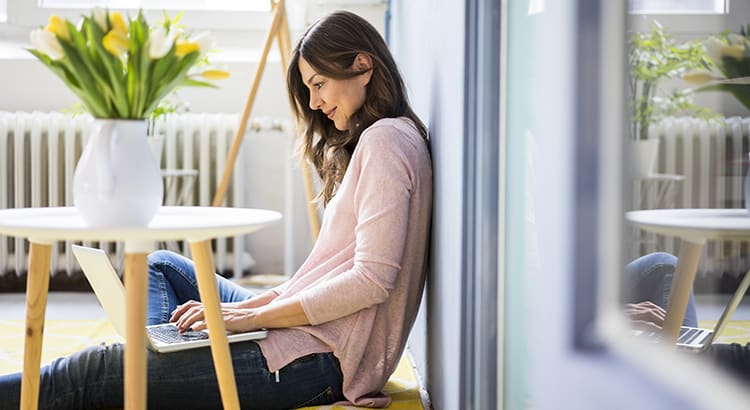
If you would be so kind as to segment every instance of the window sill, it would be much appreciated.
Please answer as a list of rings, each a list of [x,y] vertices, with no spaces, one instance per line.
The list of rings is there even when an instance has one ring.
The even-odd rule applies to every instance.
[[[225,48],[217,48],[217,52],[208,54],[212,63],[219,64],[248,63],[255,63],[259,61],[262,53],[261,48],[241,47],[229,47]],[[5,61],[18,61],[31,60],[36,61],[35,57],[26,50],[31,46],[28,42],[3,40],[0,40],[0,62]],[[280,55],[278,51],[274,46],[269,53],[267,62],[280,62]]]

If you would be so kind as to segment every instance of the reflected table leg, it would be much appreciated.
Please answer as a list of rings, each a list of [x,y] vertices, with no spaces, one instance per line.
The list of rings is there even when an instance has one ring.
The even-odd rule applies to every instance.
[[[205,318],[211,337],[211,350],[222,400],[224,408],[230,410],[239,409],[239,403],[228,341],[220,306],[220,300],[214,270],[213,257],[211,252],[210,241],[190,241],[190,247],[193,260],[195,264],[200,296],[205,310]]]
[[[22,409],[34,409],[38,408],[40,378],[40,370],[45,314],[48,292],[50,272],[50,263],[51,245],[32,242],[30,244],[28,274],[27,278],[26,329],[20,405]]]
[[[669,298],[663,329],[663,341],[669,344],[673,344],[677,341],[686,310],[697,269],[699,260],[705,241],[705,240],[693,242],[687,239],[683,238],[680,245],[677,265]]]

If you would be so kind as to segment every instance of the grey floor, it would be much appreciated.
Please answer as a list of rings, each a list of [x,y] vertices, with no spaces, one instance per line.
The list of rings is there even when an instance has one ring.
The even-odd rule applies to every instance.
[[[107,318],[93,293],[85,292],[50,292],[46,312],[46,320],[69,319],[92,319]],[[719,318],[731,295],[696,295],[696,301],[699,319],[706,320],[715,320]],[[21,293],[5,293],[0,295],[0,311],[4,320],[20,320],[25,318],[25,295]],[[745,297],[742,303],[733,316],[732,320],[750,320],[750,297]]]

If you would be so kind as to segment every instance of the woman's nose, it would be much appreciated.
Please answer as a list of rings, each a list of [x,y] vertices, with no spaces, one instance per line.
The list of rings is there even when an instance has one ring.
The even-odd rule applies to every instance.
[[[315,93],[311,93],[310,96],[309,105],[312,110],[316,110],[319,109],[320,105],[320,99]]]

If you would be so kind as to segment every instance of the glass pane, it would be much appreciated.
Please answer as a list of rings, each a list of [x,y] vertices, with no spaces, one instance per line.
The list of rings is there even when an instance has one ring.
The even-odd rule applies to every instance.
[[[750,267],[750,220],[746,208],[745,176],[750,168],[747,154],[750,149],[750,102],[747,85],[734,83],[730,79],[750,76],[750,38],[741,33],[741,23],[750,18],[750,8],[737,2],[728,15],[718,18],[724,20],[722,31],[708,32],[705,28],[676,32],[673,18],[648,17],[647,24],[631,32],[627,51],[630,57],[630,138],[632,161],[627,161],[630,179],[624,186],[625,197],[629,198],[626,231],[630,240],[625,249],[627,258],[622,280],[622,306],[635,335],[671,347],[679,335],[694,335],[696,339],[677,343],[678,351],[688,366],[708,363],[742,380],[750,380],[750,300],[743,297],[747,289],[746,273]],[[706,85],[721,84],[722,91],[703,92],[695,82],[702,75]],[[680,327],[707,329],[715,335],[702,339],[703,331]],[[698,28],[703,17],[693,17]],[[734,33],[726,37],[724,29]],[[726,321],[720,321],[724,311]]]
[[[526,4],[522,2],[509,2],[507,13],[507,48],[502,58],[507,71],[505,84],[500,86],[503,93],[501,107],[505,109],[505,146],[501,161],[505,168],[504,241],[504,293],[502,297],[505,311],[504,324],[503,393],[503,408],[516,409],[526,408],[531,389],[529,381],[532,377],[530,362],[531,358],[529,318],[532,292],[532,279],[540,274],[537,243],[540,227],[534,223],[538,220],[535,208],[537,201],[536,189],[551,179],[535,179],[535,163],[539,154],[537,148],[540,138],[545,139],[545,133],[539,133],[536,114],[540,106],[534,102],[534,94],[539,87],[539,79],[543,70],[539,65],[538,39],[543,38],[544,26],[539,21],[546,9],[544,0],[534,0]]]
[[[265,11],[270,10],[270,2],[262,0],[152,0],[145,1],[141,0],[76,0],[72,1],[66,0],[41,0],[42,7],[49,8],[88,8],[96,6],[120,9],[182,10],[214,10],[237,11]]]
[[[7,20],[7,0],[0,0],[0,22],[6,22]]]
[[[726,14],[728,9],[727,4],[728,0],[629,0],[629,9],[631,13],[638,14]]]

